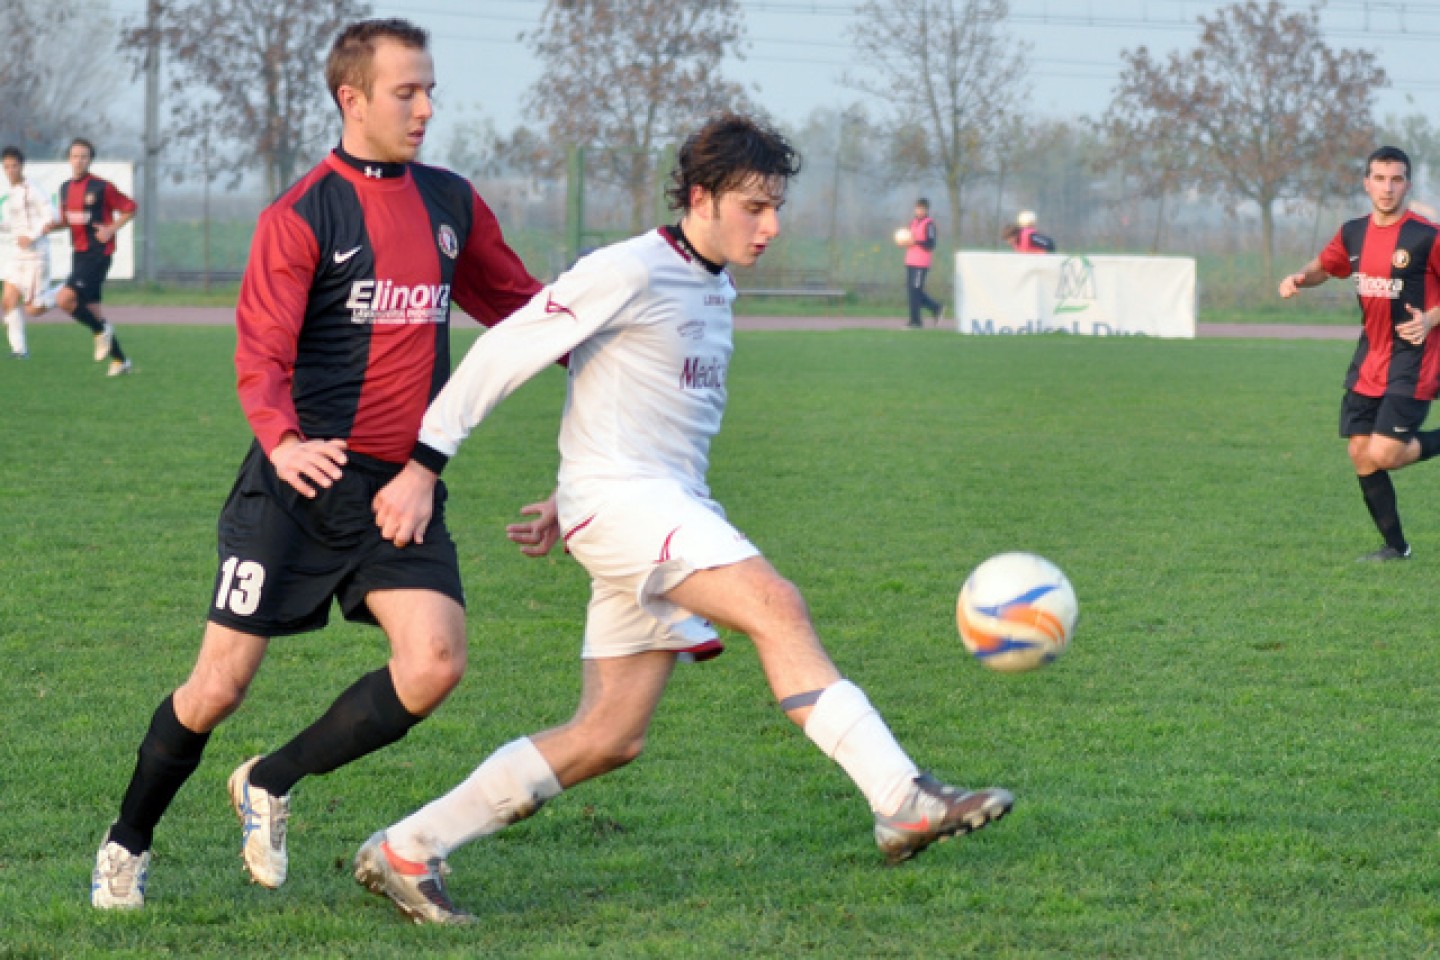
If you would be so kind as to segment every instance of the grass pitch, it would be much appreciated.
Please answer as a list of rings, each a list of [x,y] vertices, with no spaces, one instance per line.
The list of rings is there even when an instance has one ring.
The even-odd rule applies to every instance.
[[[108,381],[78,327],[34,327],[30,362],[0,362],[0,655],[0,957],[733,957],[1410,957],[1436,954],[1440,928],[1435,746],[1440,519],[1433,464],[1396,474],[1416,559],[1379,568],[1354,562],[1377,543],[1334,426],[1348,343],[966,338],[943,332],[746,333],[739,338],[726,428],[713,451],[712,485],[736,521],[804,591],[835,659],[867,691],[919,763],[959,783],[1007,785],[1019,799],[1009,820],[886,869],[870,840],[871,819],[855,789],[775,708],[744,638],[716,663],[680,668],[637,764],[558,798],[528,822],[455,854],[452,893],[483,920],[469,930],[416,929],[349,879],[349,860],[364,837],[457,782],[497,744],[568,717],[578,690],[577,648],[588,584],[571,558],[524,559],[504,541],[503,524],[550,487],[562,377],[549,372],[509,401],[446,472],[470,603],[471,667],[464,684],[438,714],[390,749],[297,789],[290,883],[273,893],[245,883],[223,781],[241,759],[279,744],[386,654],[379,632],[346,625],[275,642],[244,709],[215,733],[204,763],[159,828],[148,908],[136,915],[97,914],[88,907],[87,875],[153,706],[185,676],[198,643],[214,566],[214,521],[249,438],[234,396],[230,330],[129,328],[135,375]],[[985,556],[1011,548],[1039,551],[1067,569],[1082,602],[1078,639],[1061,662],[1031,675],[993,675],[966,658],[955,634],[952,604],[965,573]]]

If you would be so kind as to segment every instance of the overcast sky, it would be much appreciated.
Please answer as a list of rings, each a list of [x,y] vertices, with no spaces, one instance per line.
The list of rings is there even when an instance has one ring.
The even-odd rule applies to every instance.
[[[1099,116],[1105,109],[1120,72],[1120,51],[1146,45],[1154,52],[1193,48],[1198,38],[1197,17],[1211,14],[1226,4],[1201,0],[1012,0],[1009,34],[1031,48],[1029,83],[1034,113],[1055,117]],[[446,137],[445,115],[487,116],[503,133],[526,121],[519,104],[526,87],[540,75],[518,33],[535,28],[545,0],[416,0],[412,3],[376,2],[376,14],[410,17],[431,30],[443,100],[436,133]],[[818,106],[841,108],[863,97],[840,82],[852,50],[847,31],[855,24],[859,0],[743,0],[749,43],[746,59],[726,64],[727,77],[757,87],[756,98],[780,121],[798,123]],[[1329,0],[1322,12],[1322,24],[1332,47],[1369,49],[1379,54],[1393,84],[1379,99],[1379,114],[1421,112],[1440,125],[1440,0]],[[1308,10],[1311,3],[1286,0],[1287,9]]]
[[[1055,118],[1097,117],[1104,112],[1119,74],[1121,51],[1144,46],[1159,52],[1193,48],[1199,36],[1197,19],[1228,5],[1214,0],[1012,0],[1008,34],[1029,46],[1032,113]],[[545,0],[372,0],[376,16],[405,16],[430,29],[442,98],[432,141],[443,147],[454,121],[485,116],[504,134],[527,120],[519,105],[527,88],[541,73],[517,34],[536,28]],[[782,122],[800,124],[816,107],[842,108],[864,98],[841,83],[841,74],[854,53],[847,32],[855,23],[860,0],[742,0],[748,39],[746,58],[725,64],[726,77],[752,86],[757,100]],[[1328,0],[1322,11],[1322,24],[1331,47],[1368,49],[1378,54],[1393,83],[1379,98],[1379,116],[1420,112],[1440,126],[1440,0]],[[124,22],[142,17],[146,0],[110,0],[111,13]],[[1309,10],[1310,0],[1283,0],[1287,10]],[[135,82],[132,100],[141,94]]]

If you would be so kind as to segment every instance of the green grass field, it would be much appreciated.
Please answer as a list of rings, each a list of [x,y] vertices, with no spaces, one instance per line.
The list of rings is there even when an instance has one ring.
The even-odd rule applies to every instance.
[[[351,881],[348,861],[364,837],[457,782],[496,745],[569,716],[578,687],[577,650],[588,583],[573,559],[525,560],[504,541],[503,523],[550,487],[562,377],[552,372],[524,388],[473,438],[447,475],[470,601],[471,672],[449,703],[399,745],[296,790],[290,883],[272,892],[245,883],[223,780],[241,759],[279,744],[386,654],[379,632],[344,625],[276,642],[244,708],[212,737],[206,760],[160,827],[147,909],[136,915],[97,914],[88,907],[87,875],[154,705],[185,676],[198,641],[214,570],[214,520],[249,438],[234,397],[230,330],[132,327],[125,334],[136,374],[107,381],[81,330],[49,325],[32,329],[32,361],[0,363],[0,655],[0,957],[965,957],[1252,958],[1421,957],[1440,953],[1440,812],[1436,799],[1437,571],[1440,536],[1434,465],[1396,475],[1417,559],[1383,568],[1354,562],[1377,543],[1334,426],[1348,343],[960,337],[938,331],[741,334],[726,429],[714,448],[712,484],[735,520],[804,591],[835,659],[864,688],[920,763],[959,783],[1008,785],[1019,797],[1013,816],[979,835],[938,846],[903,868],[883,867],[870,839],[871,817],[851,784],[776,709],[743,637],[716,663],[680,668],[638,763],[557,799],[530,821],[455,854],[452,893],[483,920],[471,930],[416,928]],[[1073,649],[1043,672],[994,675],[963,656],[952,608],[963,575],[986,555],[1012,548],[1040,551],[1069,571],[1082,605]]]

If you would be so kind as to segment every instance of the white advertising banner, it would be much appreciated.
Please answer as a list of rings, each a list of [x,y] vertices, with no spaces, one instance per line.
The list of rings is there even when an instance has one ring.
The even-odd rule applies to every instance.
[[[45,193],[54,207],[59,210],[58,189],[64,181],[71,179],[69,163],[51,162],[25,162],[24,178]],[[108,277],[112,280],[129,280],[135,277],[134,231],[132,222],[116,236],[116,247]],[[70,273],[72,253],[69,227],[49,233],[51,280],[63,281]],[[95,176],[109,181],[124,194],[134,199],[134,164],[127,162],[94,161],[89,171]],[[3,200],[9,190],[9,181],[0,173],[0,269],[7,264],[15,248],[15,241],[3,219]]]
[[[975,335],[1062,333],[1093,336],[1149,336],[1169,338],[1194,338],[1196,334],[1196,266],[1193,258],[1173,257],[962,252],[956,254],[956,317],[959,333]]]

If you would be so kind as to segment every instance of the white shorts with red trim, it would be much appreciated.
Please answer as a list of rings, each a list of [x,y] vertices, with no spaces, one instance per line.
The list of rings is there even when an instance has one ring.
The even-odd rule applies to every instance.
[[[715,501],[693,495],[675,481],[645,480],[561,485],[556,500],[567,547],[593,578],[582,656],[586,658],[620,657],[655,650],[675,651],[697,660],[717,656],[724,648],[713,625],[668,601],[665,595],[695,571],[731,565],[759,555],[759,550],[726,520],[723,508]]]

